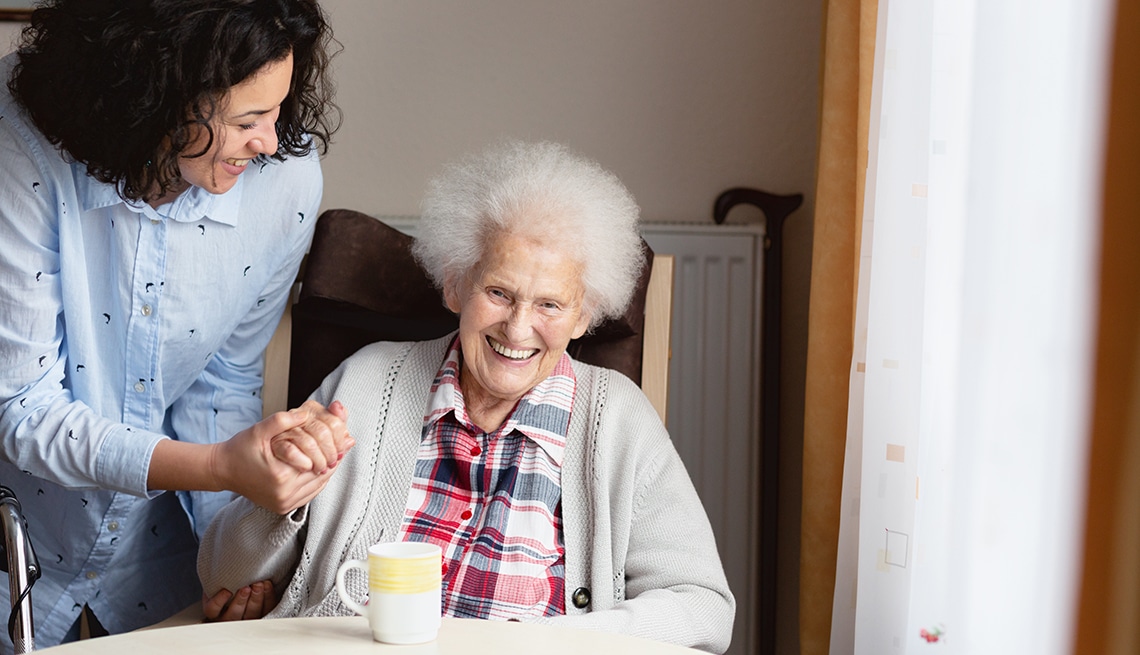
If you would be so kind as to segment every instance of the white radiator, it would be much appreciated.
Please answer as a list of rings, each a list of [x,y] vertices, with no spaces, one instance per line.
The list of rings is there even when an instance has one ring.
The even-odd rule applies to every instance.
[[[675,255],[667,426],[709,515],[729,582],[738,604],[730,654],[754,653],[756,636],[760,447],[760,341],[761,279],[764,231],[759,225],[696,225],[644,224],[643,236],[655,253]]]

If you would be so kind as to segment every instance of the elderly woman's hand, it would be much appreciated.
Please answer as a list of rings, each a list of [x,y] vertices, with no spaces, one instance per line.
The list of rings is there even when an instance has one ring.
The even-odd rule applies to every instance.
[[[288,413],[305,416],[302,423],[272,437],[270,443],[273,454],[277,459],[290,465],[299,471],[310,471],[318,475],[327,472],[336,466],[354,442],[345,425],[348,410],[338,401],[332,402],[327,409],[317,402],[308,400],[301,407],[293,409]]]
[[[270,580],[263,580],[241,588],[235,594],[224,588],[211,597],[207,597],[204,593],[202,600],[203,613],[206,621],[226,621],[262,618],[276,606],[278,600]]]

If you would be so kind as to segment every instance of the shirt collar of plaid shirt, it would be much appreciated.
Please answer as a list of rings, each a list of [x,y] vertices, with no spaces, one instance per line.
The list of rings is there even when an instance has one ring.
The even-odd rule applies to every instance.
[[[552,374],[524,395],[498,432],[502,435],[509,435],[515,430],[538,445],[558,466],[562,465],[570,414],[575,396],[576,383],[569,355],[564,352]],[[457,337],[450,346],[433,384],[425,420],[424,438],[433,433],[432,425],[452,411],[457,420],[473,433],[481,432],[468,418],[457,374],[463,361]]]

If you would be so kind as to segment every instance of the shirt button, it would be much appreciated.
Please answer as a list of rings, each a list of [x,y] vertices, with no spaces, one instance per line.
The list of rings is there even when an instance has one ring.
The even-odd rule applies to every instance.
[[[142,381],[138,382],[134,385],[134,389],[136,392],[140,392],[140,393],[145,391],[145,387]]]
[[[470,519],[473,515],[471,511],[469,510],[464,510],[461,515],[461,519],[466,520]]]
[[[574,591],[572,595],[572,600],[573,604],[576,608],[583,609],[589,605],[591,598],[589,590],[584,587],[580,587]]]
[[[480,455],[482,451],[480,447],[479,446],[475,446],[471,448],[470,453],[473,456],[478,456]]]
[[[142,316],[150,316],[152,313],[152,307],[148,304],[144,304],[141,309]]]
[[[93,571],[88,571],[86,574],[86,578],[89,580],[93,580],[97,578],[98,576],[97,572]]]
[[[161,222],[158,220],[154,219],[150,219],[150,222],[155,225],[159,224]]]
[[[119,524],[117,521],[113,521],[108,524],[108,528],[110,531],[114,531],[118,530],[119,526]]]

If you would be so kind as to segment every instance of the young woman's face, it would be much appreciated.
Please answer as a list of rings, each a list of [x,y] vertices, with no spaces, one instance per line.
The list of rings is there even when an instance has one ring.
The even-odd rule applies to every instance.
[[[214,194],[222,194],[232,188],[251,160],[260,155],[272,155],[277,152],[278,142],[275,126],[280,110],[280,106],[289,92],[293,69],[293,58],[291,53],[281,60],[269,63],[253,75],[229,89],[218,105],[218,114],[213,122],[215,137],[211,148],[199,157],[180,157],[179,166],[183,181]],[[203,129],[197,140],[184,151],[193,154],[201,151],[209,136]]]

